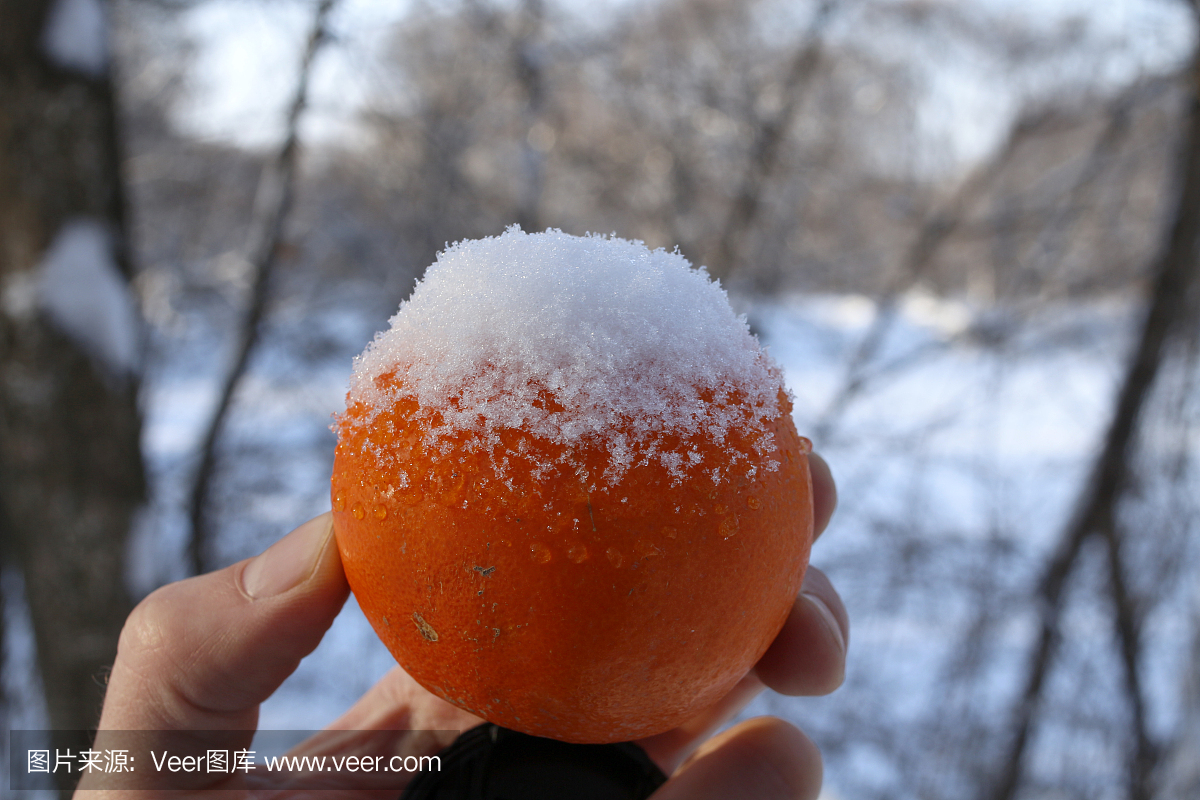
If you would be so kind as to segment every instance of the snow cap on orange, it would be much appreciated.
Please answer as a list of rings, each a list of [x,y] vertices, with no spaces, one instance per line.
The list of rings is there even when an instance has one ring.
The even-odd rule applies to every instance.
[[[765,422],[777,414],[777,396],[783,388],[780,373],[752,335],[744,318],[734,315],[724,291],[677,252],[647,249],[643,243],[593,235],[578,238],[555,230],[530,235],[513,226],[500,236],[457,243],[441,253],[391,322],[356,361],[348,400],[376,409],[388,407],[403,392],[417,401],[425,421],[437,416],[440,422],[429,431],[429,444],[448,432],[473,432],[486,447],[499,445],[501,431],[516,429],[571,449],[577,443],[603,439],[609,459],[603,474],[590,479],[614,482],[636,461],[659,461],[676,479],[705,468],[716,482],[723,466],[693,463],[700,454],[668,452],[654,445],[665,433],[686,439],[701,433],[720,442],[734,425],[765,435]],[[736,390],[740,399],[736,409],[723,402]],[[747,454],[731,452],[732,461],[747,464]],[[402,386],[388,378],[402,375]]]

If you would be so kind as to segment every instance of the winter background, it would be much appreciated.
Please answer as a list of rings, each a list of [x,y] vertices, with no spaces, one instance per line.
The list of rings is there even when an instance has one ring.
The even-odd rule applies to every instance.
[[[329,508],[330,416],[340,410],[352,359],[385,323],[442,242],[496,232],[519,217],[572,232],[611,231],[709,263],[702,231],[734,191],[738,159],[753,151],[753,113],[770,118],[777,65],[703,27],[704,19],[735,19],[764,52],[785,53],[816,37],[829,66],[791,132],[793,181],[776,181],[740,252],[787,268],[724,270],[734,304],[785,370],[799,430],[812,436],[839,480],[840,508],[812,557],[838,585],[853,620],[847,684],[829,698],[760,697],[745,714],[775,713],[805,728],[826,753],[826,798],[977,797],[1006,748],[1007,725],[1041,621],[1033,590],[1076,504],[1102,442],[1143,316],[1147,271],[1170,212],[1180,75],[1196,43],[1193,19],[1184,1],[859,0],[828,4],[763,0],[746,16],[727,3],[636,0],[448,3],[347,0],[334,5],[299,126],[303,164],[262,331],[220,437],[208,561],[214,568],[255,554],[302,521]],[[49,313],[107,333],[104,357],[142,373],[143,443],[153,489],[133,537],[125,579],[135,597],[185,575],[190,485],[250,286],[241,249],[259,169],[280,145],[315,4],[298,0],[121,1],[100,17],[96,0],[61,0],[63,29],[48,32],[45,47],[86,70],[114,60],[124,107],[137,286],[136,309],[118,286],[92,320],[67,282],[55,288],[55,263],[96,263],[106,234],[83,223],[60,236],[37,291]],[[1179,344],[1153,395],[1137,447],[1138,485],[1124,512],[1153,544],[1132,566],[1143,595],[1141,666],[1147,730],[1160,749],[1160,796],[1183,798],[1200,770],[1195,520],[1195,355]],[[1103,549],[1093,541],[1069,578],[1059,630],[1062,637],[1031,743],[1021,797],[1126,797],[1131,722],[1113,626]],[[351,599],[322,644],[261,710],[262,729],[317,729],[338,715],[394,664]],[[588,176],[606,161],[577,158],[585,130],[574,98],[586,89],[640,120],[632,127],[599,114],[585,125],[630,140],[630,128],[650,132],[622,146],[638,151],[628,182],[653,182],[660,151],[676,176],[689,147],[706,153],[692,173],[700,199],[685,209],[663,185],[621,191]],[[44,727],[29,623],[23,616],[19,573],[5,572],[5,685],[10,729]],[[533,49],[544,98],[503,85],[475,88],[496,105],[495,120],[463,111],[489,46],[504,54],[517,45]],[[928,220],[950,210],[962,238],[944,243],[940,266],[906,278],[895,269]],[[1087,203],[1072,211],[1113,98],[1131,97],[1134,133],[1105,156]],[[672,140],[673,120],[639,118],[661,95],[696,106],[663,110],[688,118],[696,130]],[[808,127],[824,115],[840,126],[836,153]],[[678,74],[658,73],[658,45],[687,54]],[[698,8],[690,34],[670,27],[668,6]],[[636,89],[613,88],[618,66],[641,77]],[[635,221],[648,203],[678,222]],[[430,141],[456,147],[443,174]],[[743,83],[719,84],[731,64],[744,66]],[[428,83],[441,63],[446,69],[450,89]],[[146,335],[132,338],[130,320],[140,310]],[[111,51],[97,44],[104,23],[114,31]],[[758,104],[738,105],[738,92],[757,92]],[[421,31],[445,34],[421,50]],[[535,4],[539,29],[522,29]]]

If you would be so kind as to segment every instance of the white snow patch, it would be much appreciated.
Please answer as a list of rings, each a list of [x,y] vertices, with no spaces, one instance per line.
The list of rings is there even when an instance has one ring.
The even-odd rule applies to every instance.
[[[0,594],[2,598],[2,649],[0,656],[0,687],[6,702],[6,722],[9,730],[46,730],[48,713],[45,703],[41,677],[38,669],[36,640],[25,592],[24,576],[18,567],[10,565],[0,569]]]
[[[8,318],[20,321],[28,320],[36,312],[37,286],[35,277],[29,271],[18,271],[5,276],[2,289],[0,289],[0,307]]]
[[[95,78],[103,77],[108,70],[109,56],[108,27],[107,15],[102,0],[57,0],[47,16],[42,36],[42,45],[47,56],[61,67],[74,70]]]
[[[900,305],[903,313],[916,324],[931,328],[945,335],[957,335],[966,330],[971,324],[973,317],[970,307],[962,301],[938,296],[923,287],[917,287],[903,294]]]
[[[148,410],[142,426],[142,449],[159,457],[176,458],[195,452],[204,434],[204,429],[219,395],[219,383],[208,375],[195,375],[144,388]]]
[[[641,243],[592,235],[579,238],[556,231],[527,235],[514,225],[501,236],[458,243],[439,255],[409,299],[356,363],[347,403],[364,403],[372,412],[344,418],[342,425],[369,424],[375,413],[402,398],[416,399],[428,444],[435,445],[442,436],[467,431],[477,434],[486,449],[496,455],[502,432],[517,430],[566,447],[568,465],[579,468],[572,455],[593,443],[608,455],[603,480],[616,481],[632,465],[654,461],[678,470],[678,460],[657,450],[662,435],[725,442],[730,462],[773,467],[764,456],[774,449],[765,424],[778,416],[782,375],[751,334],[744,318],[735,315],[723,290],[677,252],[651,251]],[[753,439],[753,453],[741,451],[725,439],[735,429]],[[535,465],[540,472],[564,465]],[[700,471],[717,479],[710,464]],[[386,447],[379,449],[381,462],[389,458]]]
[[[140,364],[140,325],[135,303],[128,286],[114,261],[112,237],[107,227],[96,219],[76,218],[63,224],[47,251],[37,272],[37,306],[49,317],[50,321],[100,364],[111,375],[119,377],[138,372]]]

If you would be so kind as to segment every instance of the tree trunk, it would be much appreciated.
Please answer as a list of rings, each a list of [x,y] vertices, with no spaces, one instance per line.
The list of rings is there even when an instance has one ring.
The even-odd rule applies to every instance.
[[[115,105],[106,62],[107,32],[99,15],[56,20],[53,0],[0,0],[0,341],[0,525],[7,557],[23,571],[51,728],[68,732],[95,727],[120,629],[131,606],[124,582],[124,551],[131,518],[144,494],[135,376],[141,337],[128,284]],[[60,735],[51,744],[75,752],[86,745],[85,737]],[[95,12],[105,5],[74,4]]]

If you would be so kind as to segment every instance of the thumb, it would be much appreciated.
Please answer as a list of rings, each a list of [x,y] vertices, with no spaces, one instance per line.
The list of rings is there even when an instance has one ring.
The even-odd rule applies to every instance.
[[[331,515],[326,513],[300,526],[257,557],[214,572],[162,587],[139,604],[127,621],[122,632],[100,722],[101,730],[182,731],[254,731],[259,706],[317,645],[345,601],[348,589],[333,536]],[[251,734],[244,734],[228,745],[243,746]],[[204,738],[208,746],[217,746],[211,737]]]

